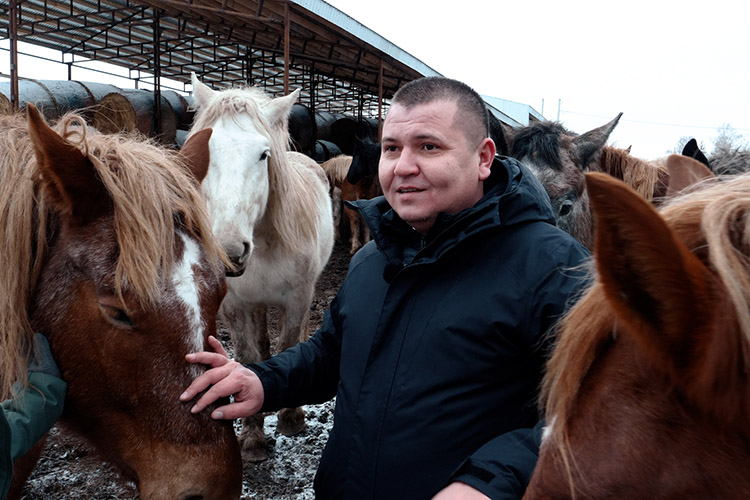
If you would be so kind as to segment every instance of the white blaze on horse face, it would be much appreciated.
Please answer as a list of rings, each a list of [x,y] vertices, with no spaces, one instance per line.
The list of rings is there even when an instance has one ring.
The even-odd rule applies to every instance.
[[[180,232],[184,245],[182,258],[180,262],[175,264],[172,276],[172,281],[176,294],[183,303],[186,310],[186,317],[189,328],[188,346],[191,351],[202,351],[204,344],[204,330],[203,321],[201,317],[200,294],[195,268],[199,268],[201,264],[199,246],[193,239]]]
[[[239,257],[243,251],[243,246],[247,244],[250,254],[253,244],[253,228],[264,213],[269,193],[268,162],[268,154],[270,146],[268,139],[256,129],[249,117],[242,114],[233,118],[225,117],[212,125],[213,131],[209,144],[210,150],[210,164],[207,174],[202,183],[203,192],[212,222],[213,231],[220,244],[225,248],[230,258]]]

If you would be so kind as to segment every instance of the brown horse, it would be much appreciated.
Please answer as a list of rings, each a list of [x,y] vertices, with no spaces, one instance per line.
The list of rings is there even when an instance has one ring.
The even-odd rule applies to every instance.
[[[598,275],[592,286],[561,323],[557,345],[550,360],[543,386],[547,422],[539,459],[524,499],[586,498],[651,499],[684,498],[750,498],[750,343],[750,175],[726,179],[670,200],[657,210],[626,185],[602,173],[587,174],[587,185],[595,215],[596,229],[594,253]]]
[[[369,230],[358,211],[347,206],[344,202],[362,199],[369,199],[382,194],[382,190],[377,175],[367,175],[359,177],[356,183],[349,182],[348,175],[354,157],[346,155],[340,155],[323,162],[322,167],[328,176],[332,201],[334,205],[334,225],[338,230],[342,208],[349,224],[350,246],[350,254],[352,255],[370,240]],[[340,195],[336,193],[336,189],[340,190]]]
[[[242,463],[232,424],[215,422],[207,415],[191,415],[189,404],[179,402],[180,392],[196,377],[196,368],[184,361],[185,354],[205,348],[207,335],[216,333],[216,314],[226,290],[221,249],[214,241],[196,178],[201,179],[207,170],[209,129],[187,142],[179,155],[146,142],[115,135],[105,136],[87,128],[82,118],[74,115],[65,116],[54,129],[47,125],[33,105],[27,107],[27,121],[20,115],[0,118],[0,290],[0,388],[4,399],[12,395],[12,382],[26,380],[26,348],[35,331],[46,335],[68,389],[61,424],[87,438],[106,459],[118,466],[124,477],[136,483],[142,499],[238,499],[241,492]]]

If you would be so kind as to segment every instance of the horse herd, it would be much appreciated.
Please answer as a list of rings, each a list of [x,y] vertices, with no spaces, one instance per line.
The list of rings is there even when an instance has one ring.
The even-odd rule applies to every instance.
[[[305,339],[314,285],[333,249],[338,196],[345,200],[379,194],[376,171],[379,145],[362,141],[353,154],[322,166],[290,150],[287,117],[298,94],[273,98],[254,88],[214,91],[192,76],[197,117],[179,153],[133,137],[99,134],[74,114],[50,127],[32,104],[23,115],[0,118],[0,277],[4,293],[0,300],[0,348],[4,355],[0,384],[6,397],[14,381],[25,376],[25,344],[36,330],[45,333],[69,390],[61,423],[87,438],[137,486],[142,499],[239,499],[242,487],[242,459],[259,460],[266,456],[262,417],[245,419],[238,439],[231,424],[211,420],[207,411],[194,416],[177,397],[200,370],[184,362],[184,354],[205,347],[208,335],[216,335],[218,318],[228,330],[237,360],[250,363],[270,356],[266,310],[278,306],[281,350]],[[715,174],[694,150],[651,163],[605,144],[620,118],[579,136],[554,123],[539,123],[519,129],[492,127],[498,150],[519,158],[547,189],[559,225],[593,250],[591,286],[561,322],[542,391],[546,420],[541,455],[525,498],[750,498],[750,347],[750,176]],[[10,498],[18,498],[44,443],[18,461]],[[281,411],[278,432],[296,434],[306,426],[301,408]],[[350,227],[352,254],[368,238],[353,212],[344,207]]]

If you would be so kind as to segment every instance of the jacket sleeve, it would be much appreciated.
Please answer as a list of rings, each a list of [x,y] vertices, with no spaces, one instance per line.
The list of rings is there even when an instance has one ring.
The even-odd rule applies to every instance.
[[[280,353],[263,362],[248,365],[260,378],[264,391],[264,404],[260,411],[276,411],[282,408],[290,408],[308,404],[319,404],[329,400],[335,396],[339,379],[339,365],[341,353],[341,332],[336,320],[336,298],[325,313],[322,326],[310,339]]]
[[[13,475],[13,461],[24,455],[34,444],[46,434],[62,413],[67,384],[62,380],[49,374],[38,372],[30,372],[29,377],[29,385],[25,388],[20,388],[16,398],[4,401],[1,406],[0,419],[0,498],[5,498]]]
[[[540,421],[534,428],[526,428],[518,429],[502,435],[490,441],[478,450],[461,465],[451,477],[451,482],[463,482],[473,487],[494,500],[516,500],[521,499],[528,484],[537,461],[544,422]]]
[[[40,372],[30,372],[29,377],[29,386],[20,391],[16,398],[2,403],[2,408],[4,416],[7,421],[11,435],[10,446],[10,454],[13,460],[22,456],[42,437],[48,432],[62,413],[67,384],[59,378]]]

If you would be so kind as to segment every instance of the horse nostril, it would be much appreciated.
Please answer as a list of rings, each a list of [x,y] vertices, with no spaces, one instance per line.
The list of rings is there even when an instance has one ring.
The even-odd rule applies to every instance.
[[[240,264],[241,263],[244,263],[247,259],[250,253],[250,244],[247,242],[243,242],[243,251],[238,260]]]
[[[180,498],[180,500],[204,500],[204,496],[202,495],[192,495],[193,494]]]

